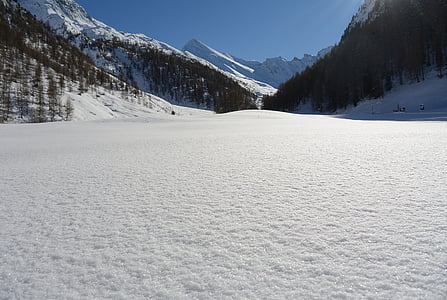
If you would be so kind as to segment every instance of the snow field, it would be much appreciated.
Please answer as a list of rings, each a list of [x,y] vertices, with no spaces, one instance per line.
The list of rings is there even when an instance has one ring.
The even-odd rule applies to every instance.
[[[369,122],[345,120],[321,116],[298,116],[266,112],[240,112],[226,115],[197,118],[147,119],[138,122],[121,120],[30,125],[0,125],[0,215],[0,299],[108,298],[195,299],[327,299],[331,298],[354,299],[445,299],[447,295],[447,239],[446,165],[447,131],[443,122]]]

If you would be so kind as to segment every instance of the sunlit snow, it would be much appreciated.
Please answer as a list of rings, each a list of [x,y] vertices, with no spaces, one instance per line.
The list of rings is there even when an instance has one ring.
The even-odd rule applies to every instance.
[[[447,295],[447,152],[447,128],[445,122],[409,122],[355,121],[322,116],[301,116],[254,111],[189,118],[168,115],[163,119],[147,118],[143,119],[0,126],[0,299],[120,299],[246,299],[338,299],[445,299]]]

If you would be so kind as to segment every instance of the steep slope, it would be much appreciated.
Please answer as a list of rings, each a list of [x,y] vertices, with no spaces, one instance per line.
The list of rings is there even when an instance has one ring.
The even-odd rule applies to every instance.
[[[381,98],[399,85],[416,83],[425,80],[429,72],[436,71],[439,78],[444,76],[447,64],[447,2],[443,0],[380,0],[372,1],[368,0],[355,17],[343,36],[339,45],[335,47],[331,53],[301,74],[296,76],[284,84],[275,96],[265,99],[265,107],[270,109],[289,110],[295,111],[306,103],[319,111],[334,111],[358,104],[361,100]]]
[[[253,61],[247,61],[233,56],[229,54],[225,54],[218,51],[200,41],[193,39],[184,46],[183,50],[193,54],[211,63],[221,69],[241,78],[252,79],[258,82],[266,83],[274,88],[278,88],[280,84],[286,81],[298,73],[302,72],[308,67],[314,64],[318,59],[323,57],[331,51],[331,46],[319,52],[316,56],[306,55],[301,59],[295,58],[289,61],[281,57],[270,58],[263,62]]]
[[[211,109],[222,112],[253,107],[256,96],[234,79],[234,77],[220,70],[208,63],[191,55],[186,55],[182,52],[164,43],[159,42],[143,35],[122,33],[89,16],[84,9],[73,0],[17,0],[21,5],[33,14],[40,20],[46,22],[60,34],[66,37],[83,52],[92,58],[99,67],[130,83],[134,84],[144,91],[149,92],[178,104]]]

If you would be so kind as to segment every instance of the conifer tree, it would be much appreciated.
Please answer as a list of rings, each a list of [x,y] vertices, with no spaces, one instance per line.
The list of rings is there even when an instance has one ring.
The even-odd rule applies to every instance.
[[[64,119],[67,121],[71,120],[73,116],[74,110],[74,108],[72,102],[70,98],[69,97],[66,101],[65,106]]]

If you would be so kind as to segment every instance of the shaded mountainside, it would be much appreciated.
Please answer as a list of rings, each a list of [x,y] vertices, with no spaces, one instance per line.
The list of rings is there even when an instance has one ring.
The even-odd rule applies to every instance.
[[[396,86],[411,82],[418,82],[425,79],[425,73],[427,69],[436,69],[440,78],[444,75],[447,64],[447,0],[378,0],[367,2],[371,5],[361,7],[370,11],[360,11],[346,31],[339,44],[333,49],[331,53],[319,61],[313,66],[282,85],[276,95],[264,98],[264,107],[268,109],[296,111],[301,105],[310,102],[314,110],[332,111],[352,105],[356,105],[361,99],[379,98]],[[365,15],[370,15],[371,19],[365,19]]]
[[[202,108],[213,109],[217,112],[224,112],[254,107],[254,103],[257,97],[246,88],[242,87],[233,77],[228,75],[207,63],[185,55],[180,51],[164,43],[159,42],[143,35],[122,33],[89,16],[82,7],[72,0],[19,0],[18,2],[38,18],[49,25],[60,34],[64,36],[84,53],[91,57],[98,67],[139,88],[144,91],[154,94],[177,104]]]

